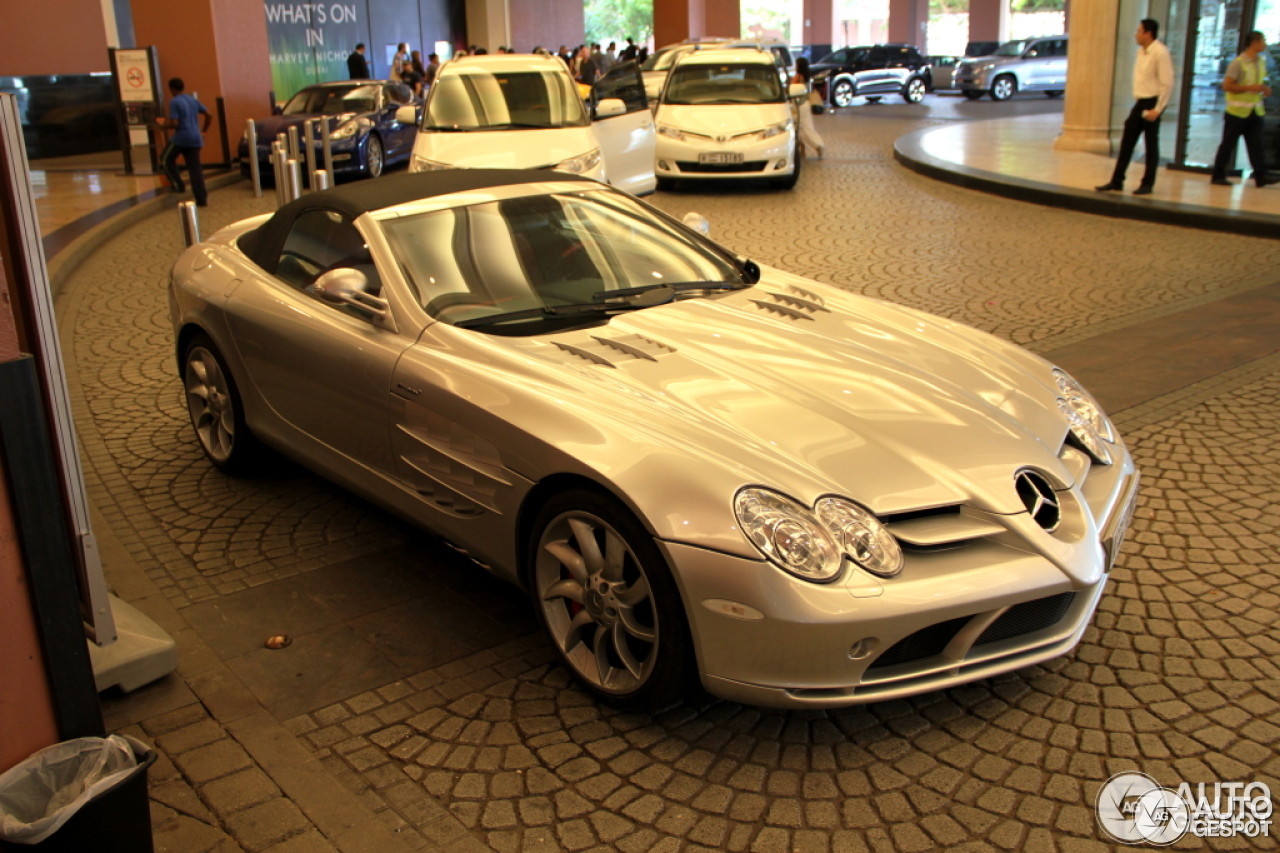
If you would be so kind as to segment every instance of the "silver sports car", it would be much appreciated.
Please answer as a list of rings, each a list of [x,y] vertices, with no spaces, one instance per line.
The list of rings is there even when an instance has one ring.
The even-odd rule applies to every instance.
[[[314,193],[268,214],[229,226],[182,253],[172,272],[171,307],[179,367],[195,432],[211,463],[234,473],[268,445],[448,540],[489,570],[528,589],[549,639],[566,665],[594,694],[625,707],[656,707],[678,698],[696,676],[711,694],[767,707],[827,707],[890,699],[960,684],[1063,655],[1075,646],[1092,618],[1133,511],[1139,474],[1107,416],[1071,376],[1014,345],[958,324],[759,266],[634,198],[589,180],[545,172],[467,170],[411,174]]]

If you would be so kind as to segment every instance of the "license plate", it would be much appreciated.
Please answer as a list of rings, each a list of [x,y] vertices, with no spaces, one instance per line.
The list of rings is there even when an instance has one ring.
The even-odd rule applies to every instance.
[[[699,162],[703,164],[739,164],[744,162],[744,155],[740,152],[711,152],[699,154]]]
[[[1109,572],[1114,565],[1132,522],[1138,500],[1138,475],[1136,474],[1126,504],[1116,519],[1104,545],[1107,561],[1107,571]]]

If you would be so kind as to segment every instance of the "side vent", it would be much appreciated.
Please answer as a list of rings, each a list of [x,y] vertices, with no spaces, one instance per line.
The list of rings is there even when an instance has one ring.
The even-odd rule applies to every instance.
[[[778,291],[766,290],[762,292],[766,298],[751,298],[751,302],[763,310],[793,319],[812,320],[818,312],[829,313],[820,296],[794,286],[788,286],[786,291]]]
[[[571,344],[561,341],[553,341],[554,347],[577,358],[605,367],[616,368],[621,364],[632,361],[657,361],[660,357],[677,352],[674,348],[638,334],[632,334],[613,337],[592,335],[591,339],[594,343]]]

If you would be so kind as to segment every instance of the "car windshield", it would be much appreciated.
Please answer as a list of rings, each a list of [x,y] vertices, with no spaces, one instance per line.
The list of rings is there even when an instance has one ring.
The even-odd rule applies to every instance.
[[[550,317],[557,323],[603,322],[611,312],[647,307],[676,298],[690,298],[750,285],[758,274],[753,265],[738,260],[630,196],[607,190],[529,195],[383,220],[382,226],[405,275],[425,311],[439,321],[500,334],[534,334],[544,331]],[[644,298],[650,291],[660,291],[658,300]]]
[[[442,76],[431,89],[423,124],[424,130],[481,131],[512,129],[533,129],[588,126],[589,120],[573,81],[564,70],[494,72],[484,69],[469,69]]]
[[[1006,42],[999,47],[993,55],[1005,57],[1018,57],[1022,55],[1029,43],[1029,40],[1016,40]]]
[[[678,105],[756,104],[784,102],[784,94],[778,72],[773,65],[718,63],[681,65],[673,71],[666,88],[664,103]]]
[[[282,111],[284,115],[336,115],[355,112],[370,112],[376,109],[378,86],[365,84],[356,86],[329,86],[305,88],[293,96],[285,105]]]

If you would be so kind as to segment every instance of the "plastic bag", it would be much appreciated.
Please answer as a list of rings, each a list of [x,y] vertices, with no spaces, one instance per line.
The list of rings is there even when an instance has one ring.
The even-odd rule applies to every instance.
[[[0,776],[0,840],[30,845],[41,842],[54,833],[94,797],[109,790],[128,776],[139,763],[137,755],[146,755],[148,747],[128,736],[112,735],[104,739],[93,737],[73,739],[40,750]]]

